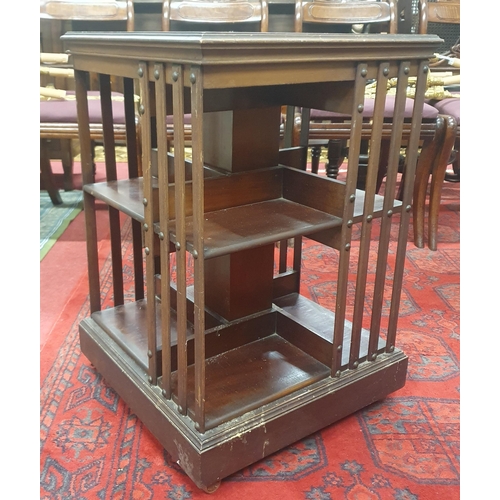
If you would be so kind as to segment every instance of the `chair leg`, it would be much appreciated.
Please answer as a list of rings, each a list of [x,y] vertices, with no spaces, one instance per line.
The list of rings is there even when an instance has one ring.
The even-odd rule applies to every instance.
[[[446,170],[453,147],[455,142],[457,130],[457,124],[455,118],[445,115],[446,126],[445,137],[432,174],[429,208],[429,233],[428,240],[429,249],[433,250],[437,250],[437,233],[438,219],[442,188],[444,182]]]
[[[74,189],[73,180],[73,154],[71,144],[71,140],[61,140],[61,157],[64,175],[63,182],[63,186],[65,191],[71,191]]]
[[[417,163],[416,168],[413,198],[413,219],[414,243],[417,248],[424,248],[424,228],[426,200],[427,190],[430,176],[438,154],[442,146],[444,139],[446,125],[442,116],[438,116],[436,120],[436,129],[433,137],[424,141]]]
[[[328,148],[327,155],[328,161],[326,167],[326,173],[327,177],[335,179],[338,177],[339,169],[343,162],[345,158],[345,147],[346,145],[344,140],[333,139],[328,141]]]
[[[321,155],[321,146],[312,146],[311,149],[311,171],[312,173],[317,174],[319,169],[319,162]]]
[[[50,162],[50,155],[48,154],[47,145],[42,138],[40,141],[40,176],[52,202],[54,205],[58,205],[62,204],[62,199],[60,195],[59,191],[55,183],[53,174]]]

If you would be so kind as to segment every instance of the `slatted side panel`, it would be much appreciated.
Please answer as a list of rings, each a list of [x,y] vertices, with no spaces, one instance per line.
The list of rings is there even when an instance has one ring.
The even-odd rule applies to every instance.
[[[380,226],[379,244],[377,253],[376,274],[374,288],[368,352],[368,359],[373,359],[378,352],[381,324],[381,319],[384,302],[384,296],[388,285],[387,274],[387,267],[389,244],[391,237],[391,231],[396,185],[397,181],[404,116],[410,64],[407,60],[399,63],[397,86],[392,131],[390,142],[390,149],[384,193],[383,209]]]
[[[362,123],[363,119],[362,115],[364,103],[364,92],[367,74],[367,65],[363,63],[357,66],[356,72],[352,113],[352,125],[350,137],[350,143],[346,184],[346,193],[343,212],[344,216],[341,231],[339,251],[339,259],[333,340],[333,345],[331,369],[332,376],[340,376],[341,372],[344,329],[349,279],[349,267],[353,220],[354,208],[361,142]]]
[[[384,111],[387,91],[387,84],[389,72],[389,63],[385,62],[379,65],[377,79],[377,91],[374,108],[374,114],[371,138],[369,142],[369,158],[367,171],[365,196],[357,267],[355,295],[353,313],[351,343],[349,357],[349,368],[354,369],[360,364],[362,353],[360,351],[366,290],[368,270],[370,255],[374,207],[377,179],[379,167],[382,137]]]
[[[396,334],[401,298],[401,292],[406,254],[407,241],[412,197],[418,153],[418,145],[420,138],[422,110],[424,101],[424,96],[426,88],[426,80],[429,69],[427,61],[424,61],[419,64],[416,90],[415,94],[411,132],[406,155],[405,174],[402,199],[403,209],[401,216],[396,257],[396,264],[393,279],[393,286],[390,304],[389,320],[387,334],[386,352],[392,352],[396,345]]]

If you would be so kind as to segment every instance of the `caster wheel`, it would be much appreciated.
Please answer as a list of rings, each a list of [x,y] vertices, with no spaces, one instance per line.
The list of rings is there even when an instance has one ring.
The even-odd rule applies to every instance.
[[[220,480],[212,485],[207,487],[202,487],[202,490],[206,493],[210,493],[208,494],[214,493],[218,489],[220,485]]]

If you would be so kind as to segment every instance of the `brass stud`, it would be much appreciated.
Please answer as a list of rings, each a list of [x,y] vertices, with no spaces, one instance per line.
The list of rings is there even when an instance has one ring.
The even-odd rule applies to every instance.
[[[153,382],[153,377],[152,376],[148,376],[148,380],[150,384],[151,383]]]
[[[164,389],[162,389],[162,395],[165,397],[167,397],[167,391]]]
[[[384,76],[388,76],[389,72],[389,68],[385,67],[383,70],[383,74]]]
[[[340,352],[342,349],[342,345],[338,345],[337,347],[337,351]]]
[[[357,362],[356,360],[353,364],[353,368],[356,369],[358,368],[359,364],[358,360]]]
[[[423,72],[426,73],[429,71],[429,68],[426,64],[423,68]]]
[[[147,354],[149,358],[152,358],[153,355],[151,350],[148,350]]]
[[[145,231],[147,232],[149,228],[148,224],[145,223],[143,226],[144,231]]]
[[[348,251],[350,250],[351,246],[350,242],[349,244],[348,242],[345,246],[345,250]]]
[[[148,205],[148,202],[147,198],[143,198],[143,205],[146,206]]]
[[[405,67],[404,70],[404,74],[407,75],[408,75],[410,70],[409,67]]]
[[[377,358],[377,353],[373,353],[371,357],[372,361],[375,361]]]
[[[347,223],[347,227],[350,228],[353,226],[353,220],[348,220]]]
[[[139,112],[142,116],[145,112],[145,109],[143,104],[142,103],[139,107]]]
[[[393,212],[392,210],[388,210],[387,215],[390,219],[391,216],[392,218]]]
[[[361,75],[362,77],[366,77],[367,75],[367,69],[365,68],[364,67],[361,71]]]
[[[164,234],[163,232],[159,232],[159,233],[158,235],[160,240],[164,240]]]
[[[175,83],[177,81],[179,77],[179,73],[178,71],[174,71],[172,75],[172,78]]]
[[[395,347],[393,344],[391,347],[390,345],[389,352],[394,352],[395,348]]]
[[[366,220],[368,223],[372,222],[373,218],[373,214],[372,216],[371,214],[367,216],[366,219]]]
[[[411,205],[407,205],[406,207],[406,211],[409,212],[410,212],[411,208]]]
[[[339,369],[335,374],[336,377],[339,378],[340,378],[341,374],[341,372]]]
[[[154,72],[154,77],[157,81],[159,79],[160,75],[160,73],[158,69],[155,69]]]
[[[198,259],[199,255],[197,250],[193,250],[193,253],[192,254],[194,259]]]
[[[179,241],[175,243],[176,250],[180,250],[181,248],[181,244]]]
[[[138,76],[141,77],[144,75],[144,72],[142,67],[139,67],[138,72]]]
[[[146,255],[149,255],[150,254],[150,250],[149,247],[145,247],[145,248],[144,250]]]
[[[360,113],[362,113],[364,109],[364,105],[363,104],[359,104],[357,108],[357,111]]]
[[[190,81],[193,85],[196,81],[196,75],[193,73],[191,73],[190,77]]]
[[[355,200],[355,195],[353,194],[351,194],[349,198],[350,202],[354,202]]]

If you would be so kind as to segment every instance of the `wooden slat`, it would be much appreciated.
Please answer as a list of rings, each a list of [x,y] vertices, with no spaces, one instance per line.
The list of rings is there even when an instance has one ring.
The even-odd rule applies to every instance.
[[[386,281],[388,251],[390,238],[395,190],[398,172],[400,149],[402,137],[403,121],[410,64],[408,61],[402,61],[399,66],[398,79],[393,117],[393,127],[391,139],[384,196],[383,214],[381,220],[381,224],[376,269],[376,278],[374,287],[372,313],[370,329],[369,360],[377,353],[382,310],[384,298],[384,292]]]
[[[111,95],[111,83],[109,75],[99,74],[100,96],[103,132],[104,151],[107,181],[116,181],[117,177],[115,144],[113,125],[113,117]],[[110,234],[113,289],[113,298],[115,307],[124,303],[123,270],[122,255],[121,248],[120,215],[118,210],[112,206],[108,206]]]
[[[143,183],[144,195],[144,234],[146,269],[146,283],[151,284],[146,290],[147,309],[146,314],[149,365],[148,370],[148,381],[152,384],[157,384],[157,360],[155,354],[157,349],[156,328],[156,307],[155,292],[153,284],[155,279],[154,244],[154,216],[153,189],[151,171],[151,116],[148,73],[148,64],[142,61],[138,66],[139,83],[141,100],[140,108],[141,120],[142,142]]]
[[[349,361],[350,369],[356,368],[359,362],[361,333],[362,327],[370,246],[373,219],[374,215],[376,189],[380,158],[385,103],[389,70],[389,63],[382,63],[379,67],[377,82],[377,91],[375,99],[372,127],[372,133],[369,145],[370,154],[368,164],[365,195],[364,199],[363,218],[361,229],[360,245],[357,271],[351,343]]]
[[[124,94],[124,103],[126,127],[126,140],[127,154],[128,172],[129,178],[136,178],[139,176],[138,153],[139,144],[138,143],[139,137],[135,121],[134,80],[130,78],[123,78]],[[142,246],[142,229],[141,224],[133,218],[132,223],[132,235],[134,270],[135,299],[139,300],[144,298],[144,276]]]
[[[357,66],[356,71],[353,106],[351,115],[352,121],[348,162],[349,166],[347,173],[345,198],[344,203],[344,216],[341,230],[339,256],[339,271],[338,271],[333,342],[332,362],[331,366],[332,376],[340,376],[342,353],[342,347],[344,334],[345,312],[347,298],[350,251],[353,220],[361,140],[362,123],[363,119],[362,115],[367,72],[367,65],[362,63]]]
[[[412,124],[412,129],[409,144],[407,150],[407,159],[405,169],[403,196],[403,209],[401,216],[394,274],[387,337],[386,351],[389,352],[393,351],[395,346],[397,325],[398,319],[405,259],[412,197],[418,153],[418,145],[420,137],[422,109],[425,95],[427,74],[429,70],[428,63],[424,61],[420,63],[417,82],[416,93],[414,99],[414,106]]]
[[[95,198],[89,194],[84,193],[84,207],[87,247],[87,254],[90,308],[92,313],[101,309],[99,268],[97,236],[97,231],[95,209]],[[92,147],[89,130],[89,119],[86,82],[87,78],[87,74],[82,71],[75,71],[75,92],[77,100],[77,110],[79,129],[79,138],[81,150],[81,159],[83,182],[84,185],[94,181],[93,165],[91,152]]]
[[[186,236],[185,213],[185,172],[184,163],[185,149],[183,129],[184,121],[184,101],[183,66],[175,64],[172,68],[173,90],[173,109],[174,129],[177,131],[174,138],[175,188],[175,234],[177,277],[177,307],[178,329],[178,383],[177,387],[178,409],[181,414],[187,414],[187,374],[186,315]]]
[[[194,404],[195,426],[199,432],[205,432],[205,401],[206,397],[205,376],[205,304],[204,241],[204,176],[203,167],[204,163],[203,150],[203,76],[200,67],[192,67],[190,76],[191,87],[192,131],[192,160],[193,206],[193,246],[194,268],[194,321],[195,343],[194,392]]]
[[[167,107],[165,68],[163,64],[156,64],[154,68],[156,112],[156,125],[158,152],[158,182],[159,200],[163,200],[159,203],[160,245],[161,301],[161,334],[163,346],[171,346],[171,317],[170,284],[171,280],[170,269],[170,244],[168,234],[169,212],[168,207],[169,195],[168,182],[168,144],[165,123],[165,118],[168,112]],[[167,398],[171,398],[171,377],[172,365],[170,349],[162,349],[162,394]]]

